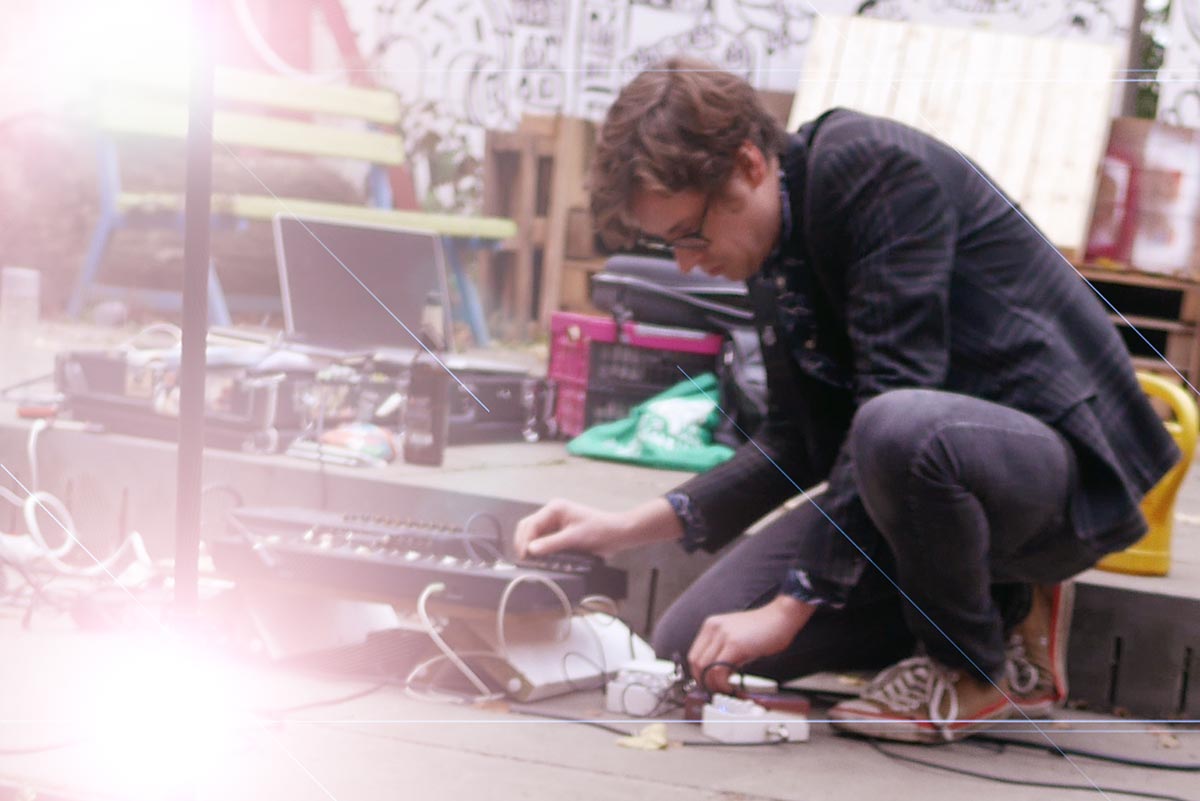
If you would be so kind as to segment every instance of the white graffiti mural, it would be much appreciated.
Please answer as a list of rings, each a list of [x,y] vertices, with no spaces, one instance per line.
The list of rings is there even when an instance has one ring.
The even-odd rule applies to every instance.
[[[1170,45],[1167,49],[1163,67],[1159,75],[1161,83],[1158,113],[1159,118],[1166,122],[1200,128],[1200,0],[1174,0],[1169,26],[1169,37]]]
[[[500,128],[513,126],[523,113],[561,113],[599,119],[622,84],[644,67],[674,52],[698,56],[741,75],[763,90],[791,91],[796,84],[815,19],[823,15],[859,15],[1113,42],[1129,38],[1135,0],[344,0],[362,49],[387,83],[409,99],[433,99],[472,124]],[[1194,11],[1200,0],[1175,0]]]

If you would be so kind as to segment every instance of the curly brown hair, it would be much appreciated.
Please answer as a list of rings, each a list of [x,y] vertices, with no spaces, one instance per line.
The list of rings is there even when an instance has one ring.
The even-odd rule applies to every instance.
[[[648,69],[623,88],[609,110],[598,134],[589,180],[594,227],[607,247],[613,249],[631,246],[639,232],[628,211],[634,195],[642,191],[674,193],[689,190],[711,192],[722,186],[732,174],[738,147],[748,140],[769,157],[782,153],[787,142],[784,130],[763,106],[755,90],[746,81],[701,60],[676,55]]]

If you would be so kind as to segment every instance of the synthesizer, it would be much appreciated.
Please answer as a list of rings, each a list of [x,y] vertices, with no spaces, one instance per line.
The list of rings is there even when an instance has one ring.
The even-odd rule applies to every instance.
[[[414,601],[427,586],[438,581],[446,588],[436,596],[439,601],[475,608],[496,609],[507,590],[506,612],[559,611],[563,604],[544,581],[554,582],[574,607],[587,595],[600,594],[618,601],[626,596],[627,580],[624,571],[606,565],[596,556],[568,553],[517,561],[504,557],[498,524],[493,521],[491,533],[477,531],[485,526],[460,525],[377,515],[343,514],[291,507],[239,508],[230,513],[226,532],[208,543],[216,571],[235,580],[285,582],[328,593],[394,603]]]

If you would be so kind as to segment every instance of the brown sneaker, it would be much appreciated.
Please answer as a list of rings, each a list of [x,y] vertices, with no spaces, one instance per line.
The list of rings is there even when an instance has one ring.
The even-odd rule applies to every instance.
[[[926,656],[918,656],[904,660],[881,672],[862,692],[859,698],[838,703],[829,712],[833,727],[844,732],[882,739],[922,743],[937,743],[958,740],[994,720],[1009,718],[1014,709],[1007,697],[1007,681],[1003,676],[995,685],[945,667]]]
[[[1066,653],[1073,607],[1074,584],[1067,582],[1055,585],[1034,585],[1030,612],[1026,619],[1009,632],[1006,648],[1006,674],[1011,690],[1011,697],[1018,708],[1028,716],[1044,715],[1066,702],[1067,694]]]

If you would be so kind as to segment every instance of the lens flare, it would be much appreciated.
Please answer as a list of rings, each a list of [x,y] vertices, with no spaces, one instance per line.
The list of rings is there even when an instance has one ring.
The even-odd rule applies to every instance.
[[[127,642],[111,650],[96,668],[97,690],[88,716],[101,769],[113,783],[135,798],[172,797],[181,788],[197,787],[222,768],[254,722],[246,702],[248,694],[232,665],[223,663],[188,642],[171,640],[166,636],[155,639]]]

